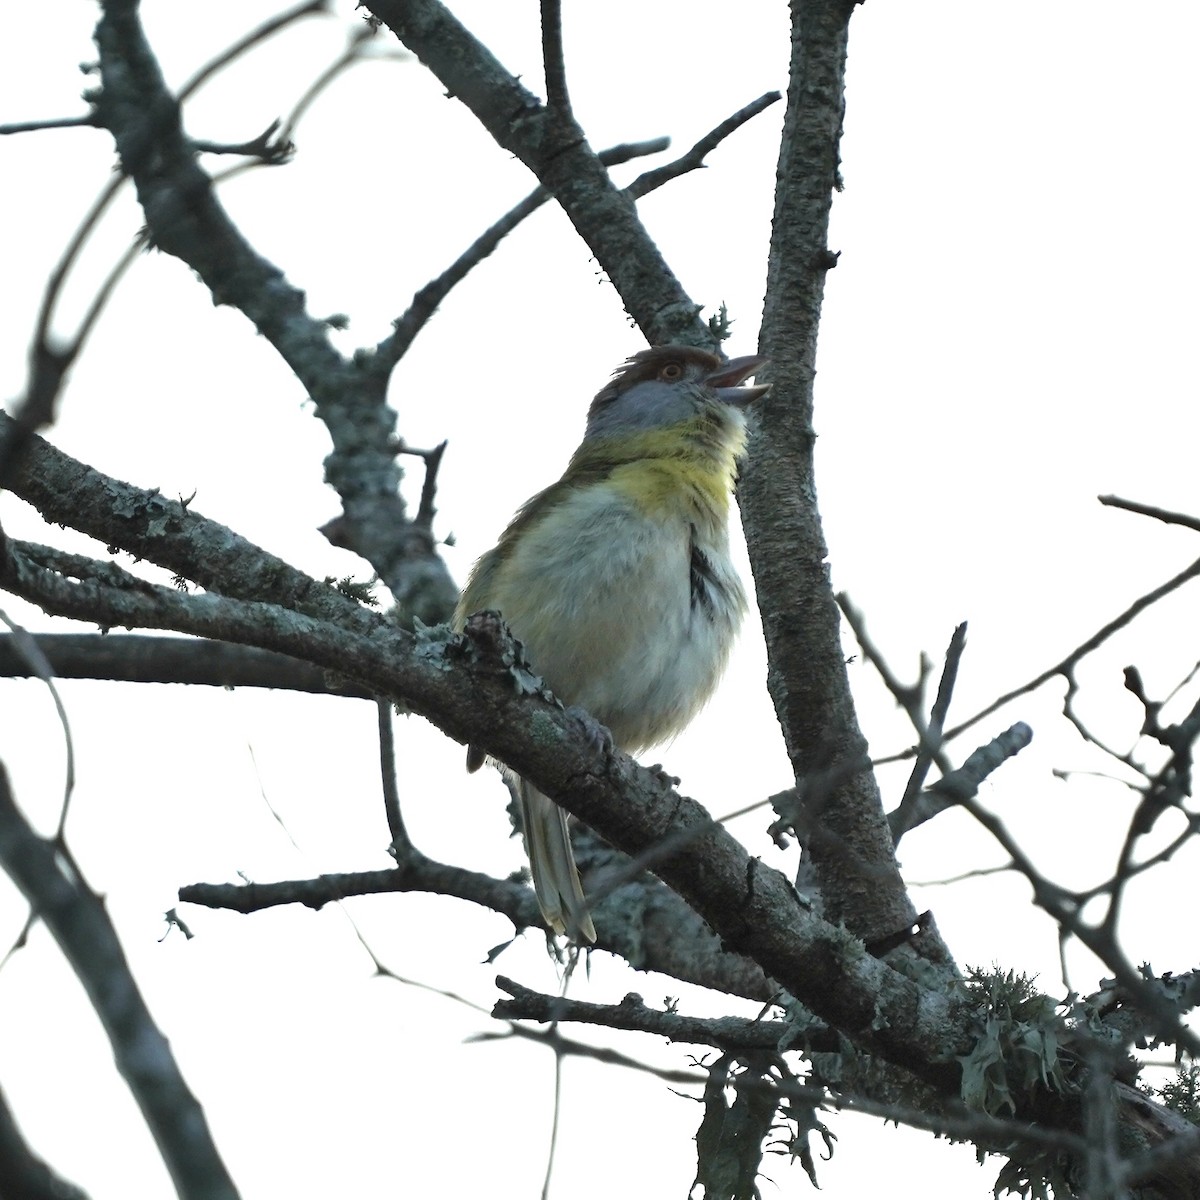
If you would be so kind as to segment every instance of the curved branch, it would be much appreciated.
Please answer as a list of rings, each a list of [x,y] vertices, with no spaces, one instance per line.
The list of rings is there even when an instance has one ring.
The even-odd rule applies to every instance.
[[[338,528],[340,541],[370,561],[393,593],[400,611],[432,623],[450,613],[458,593],[429,533],[410,522],[399,490],[400,472],[395,459],[395,415],[385,401],[386,380],[342,357],[330,343],[327,324],[307,314],[304,293],[286,281],[282,271],[257,253],[236,228],[215,195],[210,177],[198,164],[181,126],[178,102],[167,89],[158,64],[146,40],[134,0],[107,0],[95,35],[100,54],[102,85],[96,113],[114,138],[123,169],[133,180],[155,247],[184,260],[208,286],[216,303],[237,307],[273,345],[308,392],[334,443],[326,464],[326,479],[340,495],[345,516]]]
[[[96,896],[54,846],[37,835],[16,808],[4,769],[0,766],[0,861],[52,934],[82,984],[110,1040],[118,1068],[134,1096],[153,1135],[180,1197],[186,1200],[236,1200],[237,1192],[214,1144],[202,1109],[183,1079],[164,1035],[158,1030],[135,983],[102,901]]]

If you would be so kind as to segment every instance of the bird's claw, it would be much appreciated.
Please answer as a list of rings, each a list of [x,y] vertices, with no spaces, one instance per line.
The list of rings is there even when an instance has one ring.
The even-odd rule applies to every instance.
[[[677,787],[682,783],[681,778],[673,775],[666,771],[662,764],[654,764],[647,769],[662,783],[671,788]]]
[[[582,725],[590,747],[597,753],[601,753],[606,757],[612,754],[615,748],[613,736],[609,729],[601,723],[586,710],[581,707],[572,705],[566,708],[566,713]]]

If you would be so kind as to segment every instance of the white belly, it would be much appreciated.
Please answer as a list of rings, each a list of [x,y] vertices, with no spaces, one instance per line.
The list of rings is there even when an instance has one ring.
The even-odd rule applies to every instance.
[[[499,609],[551,690],[566,703],[582,706],[610,728],[619,747],[636,752],[677,734],[709,698],[722,672],[745,607],[744,592],[730,562],[725,533],[705,539],[685,517],[666,521],[649,518],[617,490],[597,485],[573,496],[523,533],[510,560],[498,568],[487,602]]]

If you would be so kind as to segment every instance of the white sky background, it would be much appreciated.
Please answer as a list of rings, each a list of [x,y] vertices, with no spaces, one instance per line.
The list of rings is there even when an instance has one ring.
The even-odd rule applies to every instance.
[[[817,398],[819,488],[836,585],[850,592],[897,671],[911,676],[920,650],[939,656],[959,619],[972,623],[954,711],[962,718],[1041,670],[1197,554],[1191,534],[1098,506],[1100,492],[1197,513],[1194,353],[1200,249],[1195,158],[1200,14],[1191,3],[1009,3],[876,3],[853,17],[843,164],[846,190],[835,199]],[[69,841],[111,910],[152,1011],[169,1036],[246,1199],[411,1192],[529,1198],[540,1189],[552,1102],[552,1058],[525,1044],[463,1045],[489,1019],[446,999],[376,978],[342,912],[275,911],[249,917],[187,909],[195,940],[160,936],[179,884],[250,877],[265,880],[387,865],[371,706],[336,700],[64,682],[80,766]],[[316,575],[367,572],[315,532],[337,509],[320,473],[328,442],[292,378],[240,314],[218,309],[177,260],[147,255],[121,286],[73,376],[51,441],[106,472],[175,495]],[[231,181],[221,196],[246,236],[309,294],[312,312],[350,314],[342,346],[373,345],[417,290],[532,184],[416,62],[367,64],[339,81],[301,125],[294,164]],[[639,339],[565,218],[547,206],[456,290],[395,373],[400,432],[416,446],[451,438],[440,480],[438,526],[458,580],[528,494],[556,477],[580,434],[586,402]],[[676,152],[787,75],[786,6],[646,3],[566,4],[567,58],[575,106],[595,147],[670,133]],[[0,1081],[35,1146],[96,1199],[169,1195],[169,1184],[76,983],[41,929],[0,974]],[[730,353],[755,349],[782,103],[725,142],[708,167],[642,202],[644,219],[695,300],[736,318]],[[700,1109],[649,1077],[568,1062],[555,1195],[684,1196]],[[0,395],[19,395],[37,298],[52,264],[112,166],[108,135],[73,129],[2,140]],[[1106,873],[1133,799],[1103,779],[1055,780],[1050,769],[1107,770],[1060,718],[1056,685],[983,723],[980,741],[1023,718],[1036,742],[987,785],[986,798],[1062,883],[1083,885]],[[497,970],[553,992],[556,972],[532,934],[489,967],[479,960],[510,933],[505,920],[448,899],[385,895],[347,906],[376,953],[395,971],[491,1006]],[[765,690],[762,639],[751,621],[720,696],[661,758],[718,815],[788,786],[787,764]],[[397,724],[406,819],[425,852],[500,874],[520,864],[497,778],[462,774],[462,749],[417,719]],[[209,84],[186,110],[193,136],[243,141],[285,111],[340,49],[352,16],[300,24]],[[9,4],[0,18],[0,122],[77,113],[95,7],[69,0],[54,9]],[[962,963],[1023,968],[1062,994],[1054,928],[1029,910],[1027,885],[1004,875],[918,891]],[[839,1150],[820,1175],[827,1194],[856,1195],[910,1172],[925,1196],[987,1197],[999,1162],[977,1167],[969,1150],[834,1115]],[[1183,593],[1145,618],[1082,671],[1084,712],[1120,747],[1133,743],[1141,713],[1121,686],[1121,667],[1137,661],[1152,695],[1164,695],[1200,656],[1194,593]],[[62,736],[42,687],[0,680],[0,750],[25,809],[50,829],[62,787]],[[273,9],[268,3],[156,3],[144,6],[149,35],[174,86]],[[1194,851],[1132,890],[1127,929],[1133,958],[1185,971],[1198,959],[1189,895]],[[901,846],[907,877],[926,881],[1002,862],[1001,852],[961,814],[947,814]],[[471,2],[454,9],[533,90],[540,91],[535,4]],[[683,994],[685,1012],[719,1012],[710,995],[639,974],[599,952],[572,994],[600,1001]],[[64,331],[142,220],[128,194],[96,240],[67,297]],[[873,753],[899,750],[910,738],[869,668],[856,661],[852,674]],[[4,495],[0,515],[12,534],[77,545]],[[686,1065],[689,1050],[625,1036],[612,1044],[668,1066]],[[17,935],[26,910],[7,882],[0,883],[0,945]],[[734,824],[752,850],[788,870],[756,814]],[[1072,954],[1072,986],[1095,987],[1095,962]],[[809,1185],[781,1161],[771,1174],[791,1195]],[[52,627],[43,615],[5,599],[8,612],[38,630]],[[902,773],[882,776],[894,802]]]

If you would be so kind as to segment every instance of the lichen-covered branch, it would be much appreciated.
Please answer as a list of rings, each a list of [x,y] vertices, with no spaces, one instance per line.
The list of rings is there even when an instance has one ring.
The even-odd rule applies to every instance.
[[[826,244],[832,194],[839,186],[839,145],[844,105],[844,67],[852,0],[793,0],[790,84],[779,162],[767,292],[760,348],[770,360],[771,392],[763,401],[738,490],[768,652],[768,683],[797,779],[862,756],[864,748],[846,673],[813,472],[813,413],[817,336],[826,273],[837,261]],[[827,913],[870,941],[911,924],[915,915],[894,861],[892,843],[873,772],[865,768],[844,779],[809,815],[832,836],[822,840],[832,853],[813,843],[812,852]]]
[[[386,376],[365,369],[365,361],[343,358],[331,344],[326,324],[307,313],[304,294],[250,246],[227,215],[184,132],[178,103],[168,90],[140,23],[136,0],[107,0],[96,30],[102,85],[96,108],[99,121],[112,133],[124,172],[133,180],[154,247],[180,258],[200,276],[217,303],[236,306],[273,345],[309,394],[334,443],[325,464],[326,478],[342,498],[343,518],[337,528],[338,541],[359,553],[373,565],[393,593],[400,612],[433,623],[451,612],[458,593],[428,531],[410,521],[399,491],[400,472],[396,462],[395,415],[385,402]]]

